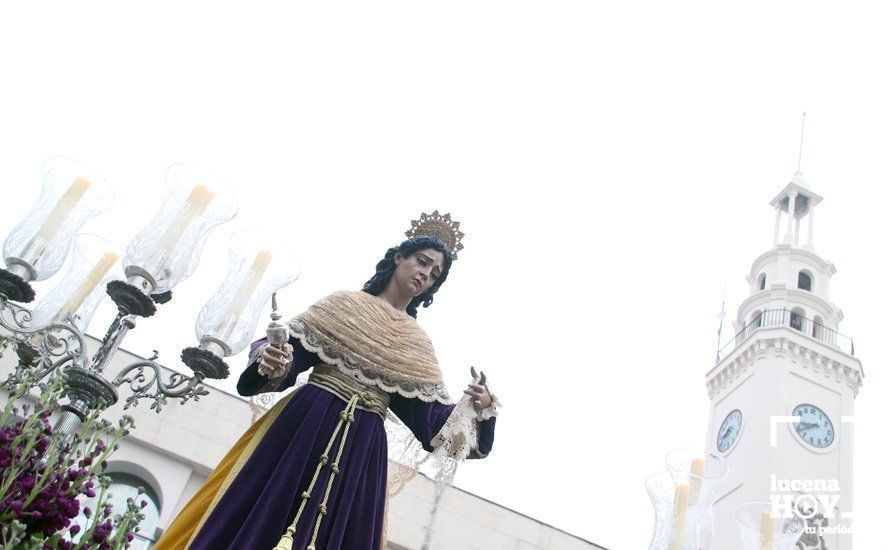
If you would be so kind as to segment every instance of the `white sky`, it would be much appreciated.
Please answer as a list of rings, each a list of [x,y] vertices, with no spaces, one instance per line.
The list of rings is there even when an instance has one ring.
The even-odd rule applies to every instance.
[[[175,299],[130,334],[124,346],[144,356],[157,347],[166,363],[176,365],[180,348],[194,344],[194,317],[226,273],[225,239],[236,229],[261,229],[287,237],[303,263],[304,276],[280,295],[285,314],[294,314],[329,291],[359,287],[421,209],[449,211],[461,220],[467,246],[433,307],[418,318],[432,336],[452,392],[460,391],[471,363],[483,369],[506,405],[491,458],[463,466],[457,483],[470,491],[611,548],[643,548],[651,533],[651,507],[642,485],[672,447],[704,445],[709,406],[703,377],[714,361],[716,320],[725,281],[730,318],[748,290],[744,278],[754,258],[771,246],[773,211],[766,203],[787,183],[796,165],[800,112],[808,111],[803,171],[814,191],[823,195],[816,230],[816,251],[837,265],[832,298],[847,314],[840,331],[853,337],[867,374],[857,405],[855,511],[860,546],[883,535],[885,497],[883,395],[889,386],[885,355],[888,297],[886,153],[890,147],[887,12],[856,2],[750,2],[727,7],[711,2],[512,2],[360,2],[272,3],[103,2],[4,4],[0,11],[0,166],[4,206],[0,237],[4,237],[38,197],[40,161],[55,155],[73,156],[100,170],[117,190],[116,208],[84,227],[124,246],[160,205],[164,167],[180,160],[201,163],[229,182],[240,200],[240,215],[211,236],[196,274],[175,289]],[[111,312],[107,307],[95,319],[90,332],[103,332]]]

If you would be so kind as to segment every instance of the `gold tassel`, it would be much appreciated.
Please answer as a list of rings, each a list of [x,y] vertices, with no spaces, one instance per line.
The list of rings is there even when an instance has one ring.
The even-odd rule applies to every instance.
[[[281,538],[274,550],[292,550],[293,543],[292,534],[289,529]]]

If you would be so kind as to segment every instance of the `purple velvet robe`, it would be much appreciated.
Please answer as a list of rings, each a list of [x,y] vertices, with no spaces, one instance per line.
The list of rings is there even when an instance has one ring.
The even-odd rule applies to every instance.
[[[196,535],[190,548],[197,550],[242,549],[273,549],[295,516],[303,493],[308,487],[317,465],[345,406],[345,402],[330,392],[312,385],[303,385],[285,406]],[[388,460],[386,435],[383,420],[378,414],[358,409],[348,435],[341,460],[316,540],[316,548],[330,550],[379,550],[384,526]],[[412,432],[427,451],[432,450],[430,443],[453,409],[453,405],[430,403],[391,394],[390,409]],[[294,549],[305,549],[310,541],[330,471],[328,466],[321,473],[294,534]],[[304,349],[298,339],[290,338],[294,353],[293,365],[276,392],[294,386],[298,374],[321,362],[318,356]],[[258,373],[254,361],[239,378],[238,390],[241,395],[254,395],[269,381]],[[478,423],[479,457],[487,455],[493,445],[495,418]]]

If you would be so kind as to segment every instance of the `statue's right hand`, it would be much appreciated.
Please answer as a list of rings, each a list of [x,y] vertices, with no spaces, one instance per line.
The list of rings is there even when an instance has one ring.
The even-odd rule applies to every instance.
[[[259,374],[271,378],[277,378],[283,375],[286,371],[293,358],[293,348],[289,343],[285,343],[283,347],[279,348],[273,345],[267,345],[262,355],[258,369]]]

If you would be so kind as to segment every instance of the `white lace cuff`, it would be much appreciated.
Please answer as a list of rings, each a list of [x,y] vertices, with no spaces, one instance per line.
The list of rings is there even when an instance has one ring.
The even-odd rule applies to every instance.
[[[500,401],[497,398],[494,394],[491,394],[491,404],[477,413],[477,420],[484,421],[494,417],[498,416],[498,410],[501,405]]]

